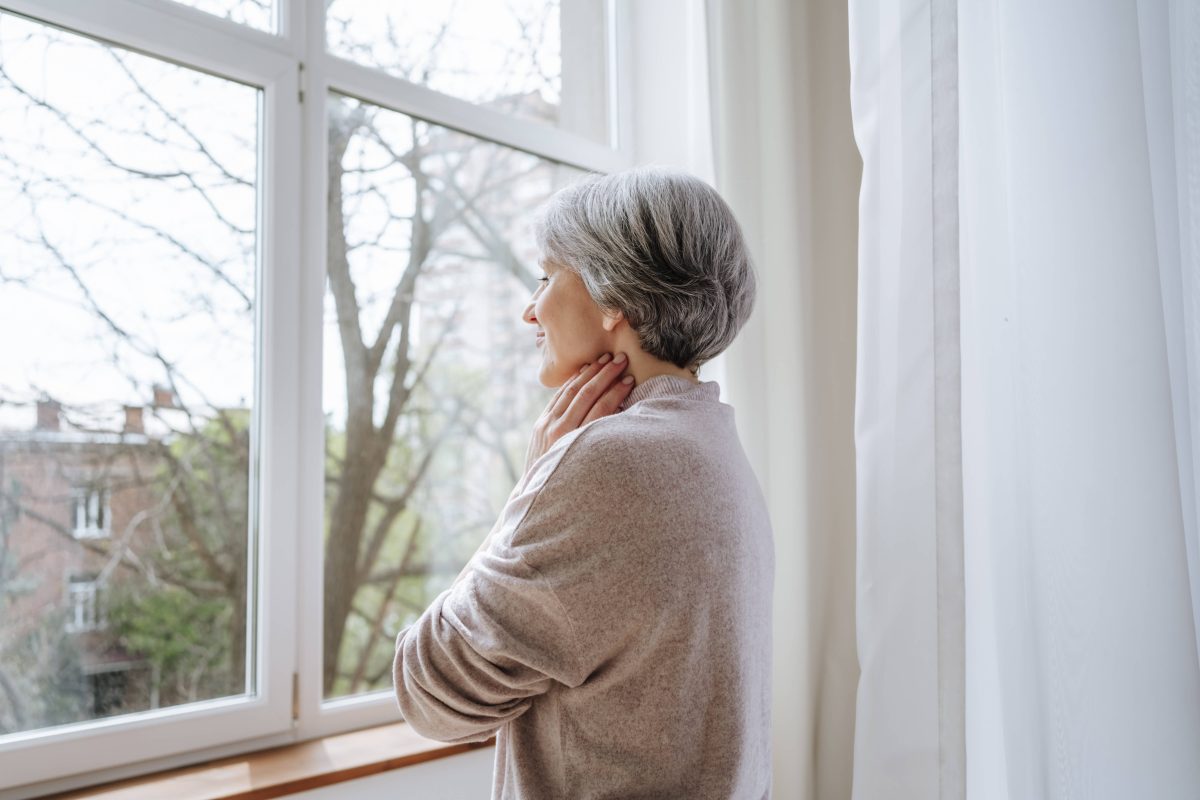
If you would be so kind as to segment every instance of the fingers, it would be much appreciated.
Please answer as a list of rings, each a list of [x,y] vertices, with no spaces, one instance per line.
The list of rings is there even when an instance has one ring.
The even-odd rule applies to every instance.
[[[547,411],[553,410],[561,397],[567,389],[572,383],[573,379],[572,380],[564,381],[555,392],[547,405]]]
[[[607,360],[607,356],[602,356],[597,362],[586,364],[579,371],[560,386],[547,405],[545,414],[556,418],[561,416],[566,411],[579,388],[596,373]]]
[[[563,417],[566,423],[572,427],[577,427],[587,420],[596,417],[590,416],[596,405],[614,385],[631,390],[631,385],[619,383],[618,379],[628,364],[624,354],[618,354],[615,359],[609,361],[603,358],[597,362],[597,368],[576,390]],[[602,416],[613,412],[624,398],[622,394],[608,410],[595,416]],[[611,399],[605,401],[605,406],[609,405]],[[587,376],[586,372],[581,377]]]
[[[621,404],[632,390],[634,381],[632,375],[628,375],[610,386],[593,405],[581,424],[585,424],[597,418],[615,413]]]
[[[612,356],[606,353],[594,362],[584,365],[581,370],[564,383],[559,392],[548,408],[551,414],[556,418],[564,416],[567,412],[578,392],[593,378],[602,371],[605,365],[610,362]]]

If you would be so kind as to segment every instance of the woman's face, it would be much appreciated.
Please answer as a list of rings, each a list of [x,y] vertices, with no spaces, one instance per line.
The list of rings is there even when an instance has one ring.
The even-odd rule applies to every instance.
[[[605,314],[590,297],[581,279],[575,272],[549,259],[543,259],[541,263],[545,274],[522,316],[525,321],[538,327],[536,345],[542,352],[539,380],[543,386],[554,388],[560,386],[581,369],[584,364],[592,362],[609,349],[611,334],[604,326]]]

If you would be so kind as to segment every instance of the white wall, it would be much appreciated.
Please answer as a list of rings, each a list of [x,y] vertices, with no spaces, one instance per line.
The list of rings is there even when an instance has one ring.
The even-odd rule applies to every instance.
[[[396,800],[401,797],[416,800],[478,800],[490,797],[495,748],[489,747],[454,756],[382,773],[355,780],[290,795],[293,800]]]

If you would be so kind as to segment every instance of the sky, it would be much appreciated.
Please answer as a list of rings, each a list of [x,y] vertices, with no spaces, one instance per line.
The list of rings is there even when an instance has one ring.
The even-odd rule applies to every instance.
[[[195,385],[180,387],[185,403],[244,407],[253,393],[253,323],[247,303],[255,303],[255,221],[259,90],[100,44],[7,14],[0,18],[0,141],[0,315],[0,338],[11,345],[0,348],[0,397],[29,404],[42,391],[71,406],[118,414],[120,405],[149,399],[149,385],[163,380],[163,370],[147,352],[163,351]],[[331,4],[330,45],[332,51],[377,63],[405,61],[393,43],[411,41],[422,55],[405,62],[407,69],[430,69],[429,85],[482,101],[490,91],[535,90],[548,102],[557,103],[560,87],[556,1],[544,21],[536,19],[546,0],[372,3],[364,0],[336,0]],[[520,36],[520,16],[539,45],[536,57],[514,59],[505,74],[503,41]],[[258,2],[196,2],[189,5],[266,24]],[[138,344],[127,346],[87,303],[75,278],[57,262],[58,256],[73,267],[101,309]],[[327,410],[339,413],[340,365],[326,347],[325,391]],[[394,271],[358,270],[363,304],[372,294],[386,292]],[[0,405],[0,428],[28,429],[34,420],[31,406]],[[447,38],[432,56],[427,45],[448,6],[454,13]],[[369,229],[372,211],[367,203],[348,228]],[[397,190],[389,200],[392,213],[410,213]],[[157,179],[130,178],[130,169],[165,176]],[[468,71],[493,77],[491,83],[469,80]],[[382,118],[408,119],[388,111]]]
[[[104,46],[8,15],[0,17],[0,220],[0,338],[25,346],[0,348],[0,383],[4,396],[28,401],[40,390],[72,405],[133,403],[165,375],[150,357],[135,354],[88,303],[81,283],[102,312],[145,352],[163,351],[197,386],[185,399],[197,402],[201,392],[215,405],[240,405],[252,394],[252,322],[245,310],[254,300],[254,269],[258,90]],[[228,223],[221,222],[193,184],[203,190]],[[129,170],[162,177],[131,178]],[[197,151],[201,141],[211,158]]]

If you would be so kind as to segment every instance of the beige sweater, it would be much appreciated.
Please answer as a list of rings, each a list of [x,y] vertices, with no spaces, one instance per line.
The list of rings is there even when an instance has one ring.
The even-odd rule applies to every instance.
[[[773,541],[764,499],[736,434],[733,409],[718,400],[719,385],[658,375],[635,388],[619,413],[593,421],[557,441],[516,485],[492,532],[457,581],[397,638],[394,678],[399,705],[407,721],[422,735],[445,741],[479,741],[498,733],[493,798],[623,798],[768,798],[771,784],[770,714]]]

